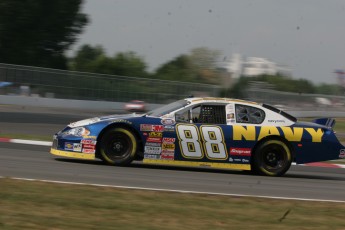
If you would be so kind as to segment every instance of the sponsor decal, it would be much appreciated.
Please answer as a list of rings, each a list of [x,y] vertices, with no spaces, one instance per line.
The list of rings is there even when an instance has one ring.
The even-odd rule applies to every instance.
[[[163,132],[164,130],[164,126],[162,125],[152,125],[152,130],[150,131],[157,132]]]
[[[175,151],[173,150],[162,150],[162,153],[160,154],[170,155],[174,155]]]
[[[82,144],[80,143],[74,143],[73,146],[73,151],[77,152],[81,152],[82,150]]]
[[[175,150],[175,144],[169,143],[163,143],[162,148],[164,150]]]
[[[95,145],[87,144],[83,144],[83,148],[91,149],[95,149]]]
[[[66,142],[65,145],[64,149],[67,150],[73,150],[73,143]]]
[[[144,154],[144,158],[147,159],[160,159],[160,156],[159,155],[151,154]]]
[[[341,149],[340,151],[339,158],[340,158],[344,159],[345,157],[345,149]]]
[[[162,149],[161,147],[155,147],[149,146],[145,146],[145,148],[144,153],[146,154],[150,154],[159,155],[161,153]]]
[[[151,146],[160,147],[161,145],[161,143],[153,142],[146,142],[146,146]]]
[[[162,125],[153,125],[145,124],[141,124],[140,127],[140,131],[147,132],[163,132],[164,130],[164,126]]]
[[[285,120],[268,120],[269,123],[285,123]]]
[[[249,148],[230,148],[230,155],[235,156],[251,156],[251,149]]]
[[[161,143],[162,142],[162,138],[160,138],[148,137],[146,141],[148,142],[152,142]]]
[[[122,123],[131,124],[133,123],[127,120],[121,119],[117,119],[119,120],[116,120],[109,122],[109,124],[114,123]]]
[[[161,154],[161,159],[172,160],[174,160],[174,151],[167,150],[163,150]]]
[[[95,149],[93,149],[83,148],[82,152],[84,153],[88,153],[91,154],[95,153]]]
[[[234,157],[230,157],[229,160],[229,162],[235,163],[233,162],[240,163],[249,164],[249,159],[238,158]]]
[[[311,142],[321,142],[324,133],[321,128],[311,128],[293,127],[289,127],[281,126],[283,127],[269,126],[264,126],[257,129],[253,126],[247,126],[233,125],[233,135],[232,139],[238,141],[246,140],[247,141],[256,141],[261,139],[270,135],[283,136],[289,141],[296,142],[301,142],[302,138],[305,134],[311,137]]]
[[[163,138],[163,142],[168,143],[174,143],[175,142],[175,138],[171,138],[165,137]]]
[[[161,132],[150,132],[149,135],[149,137],[155,137],[153,138],[157,137],[161,138],[163,135]]]
[[[176,123],[175,120],[169,118],[165,118],[161,120],[161,123],[164,125],[174,125]]]
[[[89,144],[96,145],[96,141],[92,139],[82,139],[81,142],[83,144]]]
[[[230,113],[228,114],[227,115],[227,119],[234,119],[234,113]]]
[[[235,108],[234,110],[234,104],[230,103],[227,105],[226,106],[226,112],[227,114],[232,113],[234,113]]]
[[[88,139],[97,139],[97,136],[83,136],[83,138]]]
[[[152,125],[146,124],[141,124],[140,127],[140,131],[144,131],[147,132],[152,131]]]
[[[164,126],[164,132],[174,132],[175,131],[175,127],[170,125],[168,126]]]

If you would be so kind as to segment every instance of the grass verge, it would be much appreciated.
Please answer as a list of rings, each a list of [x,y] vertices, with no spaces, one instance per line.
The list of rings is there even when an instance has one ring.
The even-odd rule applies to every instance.
[[[315,202],[241,197],[206,195],[184,194],[177,193],[134,190],[74,185],[67,185],[39,182],[32,182],[8,179],[0,179],[0,229],[7,229],[195,229],[199,230],[206,229],[311,229],[344,229],[345,221],[343,214],[345,210],[345,203]]]

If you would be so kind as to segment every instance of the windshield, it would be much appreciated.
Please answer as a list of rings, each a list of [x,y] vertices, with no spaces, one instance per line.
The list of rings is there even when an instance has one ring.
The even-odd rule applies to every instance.
[[[151,116],[154,116],[159,117],[167,114],[173,111],[186,106],[189,103],[185,100],[181,100],[174,102],[164,106],[160,107],[149,112],[145,115]]]

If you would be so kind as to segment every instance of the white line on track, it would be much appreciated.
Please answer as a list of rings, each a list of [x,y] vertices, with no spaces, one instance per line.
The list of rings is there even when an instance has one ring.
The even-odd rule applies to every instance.
[[[270,199],[293,200],[302,201],[321,202],[344,203],[345,203],[345,201],[337,200],[314,199],[302,198],[285,197],[271,196],[264,196],[250,195],[238,194],[224,193],[204,192],[194,191],[180,190],[162,189],[142,187],[129,186],[125,186],[109,185],[88,183],[72,182],[62,181],[48,180],[32,179],[28,178],[6,177],[0,176],[0,179],[5,178],[17,180],[30,181],[38,182],[53,183],[60,184],[75,185],[88,186],[105,187],[123,189],[144,190],[148,191],[171,192],[187,194],[195,194],[210,195],[227,196],[244,197],[259,198]]]

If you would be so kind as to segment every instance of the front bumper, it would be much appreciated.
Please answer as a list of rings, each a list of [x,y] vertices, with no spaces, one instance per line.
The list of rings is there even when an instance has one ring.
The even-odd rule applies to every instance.
[[[69,157],[73,158],[82,159],[94,160],[95,158],[95,153],[88,153],[76,152],[60,150],[52,148],[51,147],[50,153],[57,156]]]
[[[54,135],[53,142],[53,144],[51,148],[50,153],[57,156],[67,157],[81,159],[85,159],[92,160],[96,158],[96,142],[95,138],[89,139],[91,138],[84,138],[76,137],[64,138],[60,137],[62,136]]]

